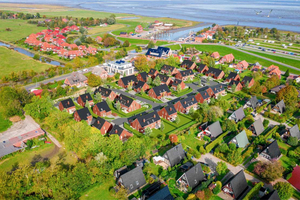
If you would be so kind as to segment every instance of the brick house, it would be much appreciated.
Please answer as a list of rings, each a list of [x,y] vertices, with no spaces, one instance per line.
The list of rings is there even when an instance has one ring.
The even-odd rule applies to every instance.
[[[233,91],[231,92],[241,91],[243,87],[243,86],[240,81],[231,80],[229,84],[228,83],[228,88],[232,88],[233,85],[237,86],[236,87],[235,91]]]
[[[109,135],[111,135],[115,134],[119,136],[120,140],[122,140],[124,142],[129,139],[129,138],[133,136],[133,134],[129,132],[117,125],[114,125],[109,133]]]
[[[108,133],[109,133],[112,128],[112,124],[104,119],[99,117],[94,121],[94,124],[93,122],[92,127],[94,127],[98,129],[99,131],[100,129],[101,134],[104,135]]]
[[[150,89],[149,85],[145,82],[141,81],[137,81],[139,82],[133,86],[133,88],[135,92],[139,92],[144,91],[144,92],[149,90]]]
[[[174,91],[178,91],[177,90],[178,85],[180,85],[180,88],[183,89],[184,89],[186,85],[185,84],[182,80],[176,79],[172,82],[171,87],[172,87]]]
[[[178,69],[172,66],[168,65],[163,65],[163,67],[161,69],[161,73],[165,74],[169,75],[167,74],[174,75],[178,73]]]
[[[136,78],[137,78],[138,81],[147,82],[148,76],[149,75],[145,72],[142,72],[138,74]]]
[[[131,126],[135,129],[142,133],[143,133],[146,128],[156,129],[160,128],[161,124],[161,120],[157,112],[155,110],[154,112],[143,115],[138,116],[135,120],[131,122]]]
[[[108,98],[113,101],[114,101],[117,95],[115,92],[110,89],[109,89],[99,86],[94,92],[95,96],[98,93],[100,93],[102,97],[102,99],[106,99]]]
[[[233,62],[234,58],[233,54],[228,54],[224,56],[219,60],[219,63],[223,64],[224,63],[229,63]]]
[[[192,79],[190,80],[194,79],[194,75],[193,70],[189,69],[188,70],[180,71],[175,75],[175,78],[178,79],[185,81],[189,79]]]
[[[190,96],[184,99],[180,100],[174,104],[175,109],[179,112],[188,114],[191,108],[194,108],[195,111],[197,109],[197,105],[198,103],[195,97],[196,96]]]
[[[219,53],[217,52],[213,52],[211,55],[211,57],[215,59],[219,59],[220,57]]]
[[[63,100],[59,103],[59,108],[62,112],[65,108],[69,114],[70,114],[74,113],[76,109],[74,103],[71,98],[67,98],[69,99]]]
[[[276,75],[280,78],[281,78],[281,72],[278,66],[272,65],[271,66],[267,68],[267,70],[269,74],[269,76]]]
[[[80,95],[77,100],[78,104],[82,106],[83,107],[85,107],[87,100],[90,106],[91,106],[95,105],[94,104],[93,100],[90,94],[89,93],[85,93],[85,94]]]
[[[97,43],[101,43],[102,42],[102,38],[99,36],[98,35],[95,39],[95,40]]]
[[[137,81],[137,79],[135,75],[131,75],[129,76],[124,77],[120,79],[119,78],[118,84],[120,87],[125,88],[126,88],[130,85],[134,86],[132,85],[135,84]]]
[[[189,60],[185,60],[181,63],[181,67],[184,68],[194,70],[196,67],[197,66],[196,63]]]
[[[136,33],[140,33],[143,32],[143,27],[141,25],[137,25],[139,26],[136,26],[135,31]]]
[[[212,90],[214,94],[213,96],[216,98],[220,95],[222,96],[226,95],[225,85],[221,84],[216,84],[218,85],[210,86],[210,87]]]
[[[154,69],[150,69],[149,74],[148,72],[148,77],[151,77],[153,79],[156,77],[159,72],[158,71]]]
[[[164,84],[159,86],[154,87],[149,90],[148,94],[151,98],[160,99],[165,96],[169,96],[171,95],[171,91],[169,89],[167,85]]]
[[[130,112],[137,110],[141,108],[141,105],[138,103],[133,99],[129,97],[122,94],[120,96],[116,97],[115,101],[118,102],[120,102],[122,110],[123,110],[129,113]]]
[[[226,79],[226,82],[229,82],[233,80],[236,81],[240,81],[240,77],[237,73],[231,72],[230,73]]]
[[[209,69],[205,64],[201,64],[196,68],[199,73],[205,74]]]
[[[169,76],[161,74],[159,74],[155,77],[159,77],[161,82],[161,84],[166,84],[168,86],[171,84],[172,80]]]
[[[212,96],[213,98],[214,94],[214,93],[210,87],[206,86],[202,88],[198,91],[200,92],[196,94],[195,97],[198,103],[202,103],[206,102],[209,103]]]
[[[240,61],[236,66],[235,64],[234,68],[240,70],[238,71],[243,71],[247,69],[248,69],[249,64],[244,60],[242,61]]]
[[[241,82],[243,86],[246,86],[247,82],[248,84],[249,89],[251,87],[252,87],[255,81],[254,81],[253,77],[245,76],[242,81],[243,82]]]
[[[64,84],[69,86],[71,87],[75,86],[78,87],[85,86],[87,83],[87,77],[80,73],[76,72],[72,72],[70,76],[69,76],[65,79]]]
[[[112,114],[111,110],[108,105],[106,101],[102,101],[102,102],[95,104],[95,106],[93,108],[93,112],[97,115],[101,117],[103,117],[108,116]]]
[[[225,74],[222,70],[215,68],[210,67],[208,71],[206,72],[205,73],[206,76],[210,76],[214,78],[215,79],[221,79],[223,78]]]
[[[173,121],[175,120],[177,116],[177,112],[174,106],[175,105],[169,105],[165,107],[163,107],[160,111],[159,109],[158,113],[160,117],[165,119],[169,121]]]
[[[79,122],[83,120],[84,120],[90,125],[91,125],[93,117],[92,116],[88,108],[86,107],[83,108],[78,110],[77,109],[74,113],[74,117],[75,121]]]

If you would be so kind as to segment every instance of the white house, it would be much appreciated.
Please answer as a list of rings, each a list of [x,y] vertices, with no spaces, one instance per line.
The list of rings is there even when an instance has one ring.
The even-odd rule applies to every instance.
[[[135,69],[132,63],[121,60],[117,60],[119,61],[113,61],[106,64],[105,62],[104,66],[105,70],[109,73],[120,73],[120,75],[121,75],[125,74],[126,76],[134,74],[134,69]]]

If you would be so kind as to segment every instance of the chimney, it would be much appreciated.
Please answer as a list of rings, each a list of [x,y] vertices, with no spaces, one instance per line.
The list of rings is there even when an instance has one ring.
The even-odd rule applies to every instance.
[[[145,123],[145,119],[143,119],[144,124]]]
[[[216,91],[216,88],[213,89]]]
[[[88,95],[86,95],[86,99],[88,99]]]
[[[97,124],[100,124],[100,122],[101,121],[97,120]]]
[[[192,98],[192,101],[194,101],[194,98]]]
[[[222,85],[219,87],[222,88]]]
[[[186,102],[185,100],[184,104],[188,103]]]
[[[108,91],[106,91],[106,94],[108,94]]]
[[[67,104],[69,105],[70,103],[68,100]]]
[[[118,130],[116,128],[115,132],[117,135]]]
[[[172,110],[171,106],[169,110],[172,111]]]
[[[120,98],[121,99],[122,99],[121,95]]]
[[[129,103],[129,100],[127,100],[127,103]]]
[[[154,113],[153,117],[155,118],[156,116]]]

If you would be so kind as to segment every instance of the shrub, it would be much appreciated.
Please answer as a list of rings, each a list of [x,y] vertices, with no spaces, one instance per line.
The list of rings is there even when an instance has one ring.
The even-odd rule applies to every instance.
[[[292,146],[297,146],[298,144],[298,138],[296,137],[289,137],[287,143]]]
[[[286,155],[287,155],[287,150],[283,149],[280,148],[280,150],[281,154]]]
[[[223,139],[223,137],[225,137],[228,133],[229,132],[225,132],[212,142],[206,146],[206,152],[210,152],[213,148],[220,144],[221,144],[221,143]]]
[[[209,143],[211,140],[211,138],[205,135],[203,138],[203,139]]]
[[[216,186],[213,190],[213,193],[216,194],[217,194],[221,191],[222,185],[223,184],[219,181],[216,182]]]
[[[286,176],[286,180],[288,180],[292,177],[292,173],[290,173]]]
[[[269,124],[269,120],[265,119],[264,118],[263,125],[265,129]]]
[[[260,189],[263,185],[263,182],[260,182],[254,186],[247,194],[243,199],[244,200],[248,200],[253,198],[251,197],[257,196],[257,193],[258,195]]]

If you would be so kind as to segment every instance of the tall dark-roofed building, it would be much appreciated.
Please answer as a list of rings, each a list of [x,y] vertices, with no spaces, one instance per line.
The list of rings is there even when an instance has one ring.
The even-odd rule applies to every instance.
[[[181,144],[179,144],[177,145],[166,152],[163,156],[168,162],[168,164],[171,168],[172,167],[180,163],[186,156]]]
[[[277,141],[278,140],[275,140],[270,144],[262,151],[260,155],[270,160],[274,160],[274,159],[276,160],[280,158],[281,154]]]
[[[159,58],[166,57],[164,58],[171,56],[172,54],[172,50],[170,48],[166,47],[160,47],[159,45],[159,47],[155,49],[153,48],[149,48],[146,54],[146,56],[150,57]]]
[[[145,184],[146,186],[146,181],[141,167],[137,167],[119,177],[118,182],[119,185],[123,185],[128,191],[129,194],[133,193],[135,191],[141,189]]]
[[[177,91],[178,87],[179,85],[181,89],[184,89],[185,88],[185,84],[182,80],[176,79],[172,82],[171,86],[173,89],[173,90]]]
[[[59,103],[59,108],[62,112],[65,108],[69,114],[70,114],[74,113],[76,109],[73,101],[71,98],[67,98],[69,99],[63,100]]]
[[[197,186],[205,179],[205,175],[204,174],[200,163],[198,163],[190,169],[181,176],[177,181],[182,187],[183,188],[185,188],[187,192],[187,189],[189,187],[191,187],[193,189]]]
[[[177,116],[177,112],[174,106],[173,105],[169,105],[165,107],[164,107],[159,111],[158,112],[159,116],[169,121],[173,121],[175,120]]]
[[[148,94],[151,98],[160,99],[163,97],[168,96],[172,95],[171,94],[171,92],[166,84],[165,84],[158,86],[154,87],[149,90]]]
[[[166,186],[160,190],[150,197],[149,196],[148,200],[174,200],[173,196],[172,196],[168,187],[169,186]]]
[[[196,63],[189,60],[185,60],[181,63],[181,67],[184,68],[194,70],[196,67],[197,66]]]
[[[120,140],[122,140],[124,142],[130,138],[132,135],[133,137],[133,134],[129,132],[117,125],[114,125],[111,130],[110,129],[109,135],[111,135],[115,134],[119,136]]]
[[[149,74],[148,72],[148,76],[152,78],[153,79],[156,77],[159,72],[158,71],[154,69],[150,69]]]
[[[100,86],[100,87],[97,88],[94,92],[95,96],[98,93],[100,93],[102,97],[102,99],[105,99],[109,98],[110,100],[114,101],[115,97],[116,99],[117,94],[113,91],[110,89],[105,88]]]
[[[165,84],[169,86],[171,84],[172,80],[169,76],[162,74],[157,74],[157,78],[158,76],[161,82],[161,84]]]
[[[196,96],[189,96],[184,99],[180,100],[174,104],[175,109],[179,112],[188,114],[191,108],[193,108],[195,110],[197,109],[198,103],[195,97]]]
[[[118,102],[120,102],[121,106],[122,109],[127,112],[131,112],[141,108],[141,105],[138,103],[133,99],[125,95],[121,94],[119,95],[121,96],[116,97],[115,101]]]
[[[225,73],[221,70],[216,68],[210,67],[209,67],[208,71],[205,72],[206,77],[207,76],[210,76],[214,78],[215,79],[222,79],[224,77]]]
[[[130,75],[132,76],[127,76],[120,79],[119,78],[118,84],[120,87],[125,88],[126,88],[130,85],[134,86],[133,85],[137,82],[137,79],[135,75]]]
[[[90,94],[89,93],[85,93],[85,94],[80,95],[77,100],[78,104],[82,106],[83,107],[85,107],[87,101],[91,107],[92,105],[93,107],[94,103],[93,100]]]
[[[226,79],[227,82],[229,82],[233,80],[238,81],[240,81],[240,76],[236,73],[234,72],[230,72],[230,73]]]
[[[192,79],[190,80],[194,79],[194,74],[193,70],[189,69],[188,70],[180,71],[176,74],[175,78],[178,79],[185,81],[189,79]]]
[[[160,128],[161,122],[161,120],[157,112],[155,111],[150,113],[138,116],[135,120],[131,122],[131,126],[135,129],[141,132],[144,132],[145,129],[149,127],[149,128],[154,129],[154,128],[156,129]]]
[[[231,88],[232,90],[234,84],[236,86],[234,91],[231,92],[234,92],[241,91],[243,87],[243,85],[239,82],[241,81],[231,80],[229,84],[228,83],[228,88]]]
[[[137,75],[137,79],[138,81],[147,82],[148,76],[149,75],[145,72],[142,72]]]
[[[204,74],[210,69],[206,66],[208,65],[203,64],[199,64],[199,65],[196,69],[199,73]]]
[[[234,199],[242,199],[242,198],[250,189],[250,188],[247,183],[247,181],[245,177],[244,172],[242,169],[240,172],[239,172],[227,181],[222,188],[222,189],[224,193],[229,195]]]
[[[93,122],[92,127],[94,127],[98,129],[99,131],[100,129],[101,134],[104,135],[109,132],[112,128],[112,124],[104,119],[99,117],[94,121],[94,124]]]
[[[165,74],[169,75],[167,74],[174,75],[178,73],[178,69],[172,66],[168,65],[163,65],[161,69],[161,73]]]
[[[247,82],[248,84],[249,89],[251,87],[252,87],[255,81],[254,81],[253,77],[245,76],[242,81],[243,86],[246,86]]]
[[[104,101],[97,103],[93,108],[93,112],[97,115],[101,117],[103,117],[108,116],[112,114],[111,111],[111,110],[108,105],[106,101]]]
[[[78,122],[83,120],[87,121],[88,124],[91,125],[93,117],[92,116],[88,108],[86,107],[83,108],[78,110],[77,109],[74,113],[74,117],[75,121],[79,121]]]
[[[135,92],[139,92],[144,91],[144,92],[149,90],[150,87],[149,86],[146,82],[140,81],[138,81],[134,86],[133,84],[133,88]]]

